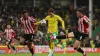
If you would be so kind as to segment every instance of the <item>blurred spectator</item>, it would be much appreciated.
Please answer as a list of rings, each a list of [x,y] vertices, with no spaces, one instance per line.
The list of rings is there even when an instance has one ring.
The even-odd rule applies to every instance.
[[[96,37],[96,47],[100,47],[100,33],[98,33]]]
[[[42,45],[42,41],[41,41],[44,36],[43,37],[44,33],[40,31],[37,31],[34,41],[34,44],[38,45]]]
[[[90,42],[90,46],[91,48],[95,48],[95,45],[94,40],[91,39]]]

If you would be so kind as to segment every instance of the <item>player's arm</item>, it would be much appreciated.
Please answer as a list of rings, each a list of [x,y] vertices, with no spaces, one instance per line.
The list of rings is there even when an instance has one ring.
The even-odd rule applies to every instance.
[[[89,24],[87,25],[92,25],[89,19],[88,18],[84,18],[85,23]],[[87,28],[88,33],[89,32],[89,28]]]
[[[84,18],[84,21],[89,25],[90,24],[90,20],[88,18]]]
[[[38,25],[42,22],[40,21],[33,24]]]
[[[35,23],[35,25],[39,25],[40,24],[44,21],[47,21],[48,20],[47,16],[46,18],[41,20],[41,21]]]
[[[16,35],[16,33],[12,28],[11,32],[12,30],[13,36],[12,35],[13,39]]]
[[[32,17],[31,17],[28,19],[32,22],[33,26],[34,24],[37,29],[36,23],[37,21]]]
[[[21,20],[19,27],[20,28],[22,28],[23,24],[22,21],[22,17],[21,19],[20,22]]]
[[[23,24],[22,21],[18,28],[20,29],[23,28]]]
[[[31,16],[29,20],[34,23],[36,23],[36,20],[32,17]]]
[[[65,29],[65,24],[61,17],[59,16],[57,16],[59,21],[61,22],[62,28],[63,29]]]

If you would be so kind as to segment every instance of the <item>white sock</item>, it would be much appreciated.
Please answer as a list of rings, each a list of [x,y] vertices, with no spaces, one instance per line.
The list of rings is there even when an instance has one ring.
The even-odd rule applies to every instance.
[[[54,52],[54,50],[50,50],[49,55],[47,56],[53,56]]]

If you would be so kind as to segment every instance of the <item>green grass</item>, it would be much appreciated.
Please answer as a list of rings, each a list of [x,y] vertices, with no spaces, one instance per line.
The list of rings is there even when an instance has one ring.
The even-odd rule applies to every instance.
[[[57,53],[53,55],[56,56],[82,56],[82,54],[78,53],[69,53],[63,54],[59,53],[61,54]],[[31,56],[31,54],[0,54],[0,56]],[[87,56],[100,56],[100,53],[87,53]],[[48,54],[35,54],[35,56],[48,56]]]

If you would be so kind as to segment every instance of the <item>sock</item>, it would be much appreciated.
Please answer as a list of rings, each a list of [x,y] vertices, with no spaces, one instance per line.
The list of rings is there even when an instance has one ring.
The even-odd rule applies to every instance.
[[[83,54],[84,52],[80,47],[78,48],[74,48],[74,49]]]
[[[30,47],[29,50],[33,56],[34,53],[33,48]]]
[[[66,47],[66,44],[62,44],[62,48]]]
[[[11,46],[13,50],[16,50],[14,46]]]
[[[47,56],[53,56],[54,52],[54,50],[49,50],[49,55]]]
[[[53,56],[54,52],[54,49],[53,51],[52,49],[51,54]]]
[[[64,53],[66,53],[66,49],[67,50],[65,46],[63,50],[64,50]]]
[[[31,55],[34,56],[34,54]]]
[[[7,45],[8,49],[10,49],[10,47],[11,46]]]

